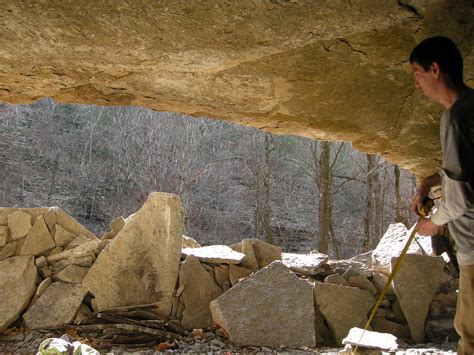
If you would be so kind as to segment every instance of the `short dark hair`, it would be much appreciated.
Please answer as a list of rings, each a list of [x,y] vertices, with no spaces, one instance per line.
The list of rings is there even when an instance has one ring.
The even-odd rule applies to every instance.
[[[423,67],[424,71],[428,71],[432,64],[435,62],[439,65],[441,72],[446,75],[449,82],[446,83],[449,85],[453,85],[457,87],[463,85],[463,60],[460,52],[452,40],[446,37],[440,36],[425,39],[414,48],[409,59],[411,64],[416,63]]]

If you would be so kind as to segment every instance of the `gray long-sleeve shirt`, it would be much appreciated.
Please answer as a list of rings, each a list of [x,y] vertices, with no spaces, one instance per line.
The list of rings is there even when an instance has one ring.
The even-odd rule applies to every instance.
[[[442,116],[440,131],[441,135],[441,144],[443,152],[442,169],[441,173],[443,185],[443,198],[432,217],[432,221],[439,226],[448,223],[448,227],[455,241],[459,263],[465,265],[474,265],[474,259],[474,89],[465,89],[454,103]]]

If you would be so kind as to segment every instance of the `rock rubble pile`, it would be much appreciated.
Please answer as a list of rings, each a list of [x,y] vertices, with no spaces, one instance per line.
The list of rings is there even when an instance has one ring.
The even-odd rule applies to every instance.
[[[283,253],[279,247],[251,238],[231,246],[218,245],[201,247],[197,241],[183,235],[181,205],[177,195],[153,192],[140,210],[127,218],[120,217],[111,222],[111,231],[99,239],[59,208],[0,208],[0,331],[9,332],[13,327],[35,329],[60,329],[87,324],[102,321],[101,329],[121,329],[121,339],[126,329],[142,329],[147,335],[130,335],[127,339],[145,339],[150,346],[157,328],[175,332],[177,339],[187,331],[217,327],[237,346],[294,347],[339,346],[352,328],[363,327],[410,232],[401,224],[391,225],[375,250],[347,260],[329,260],[328,256],[317,252],[304,255]],[[455,338],[453,321],[456,299],[457,280],[448,269],[444,258],[431,256],[429,240],[420,238],[411,248],[372,324],[371,331],[393,334],[402,343],[444,342]],[[116,315],[117,310],[138,308],[146,304],[147,319],[139,320]],[[114,338],[109,337],[106,342],[112,347]],[[112,326],[110,312],[114,315]],[[135,310],[128,314],[141,313]]]

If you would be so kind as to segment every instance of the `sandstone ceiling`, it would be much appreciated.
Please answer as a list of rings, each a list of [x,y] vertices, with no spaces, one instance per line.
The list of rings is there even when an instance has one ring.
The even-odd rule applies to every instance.
[[[351,141],[358,150],[380,154],[422,176],[437,168],[439,161],[438,124],[441,107],[427,102],[414,88],[407,57],[417,42],[430,35],[448,35],[457,42],[465,58],[467,83],[474,84],[473,20],[474,6],[470,0],[225,0],[160,1],[156,0],[88,1],[54,0],[1,0],[0,5],[0,102],[28,103],[48,96],[59,102],[105,105],[138,105],[156,110],[178,112],[196,116],[211,117],[257,127],[278,134],[292,134],[321,139]]]

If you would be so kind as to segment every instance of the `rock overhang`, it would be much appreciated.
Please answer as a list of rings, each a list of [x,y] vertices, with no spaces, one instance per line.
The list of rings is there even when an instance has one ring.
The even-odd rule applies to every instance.
[[[445,34],[458,43],[465,59],[465,78],[472,87],[474,80],[473,23],[474,8],[469,0],[451,2],[447,0],[352,1],[253,1],[156,2],[149,0],[108,3],[96,2],[78,3],[47,1],[42,2],[18,1],[6,3],[0,11],[0,101],[25,104],[48,96],[59,102],[105,105],[137,105],[153,109],[221,119],[255,127],[277,134],[292,134],[318,139],[351,141],[358,150],[380,154],[421,176],[438,169],[440,154],[438,124],[442,107],[430,103],[415,91],[407,59],[412,48],[424,37]]]

